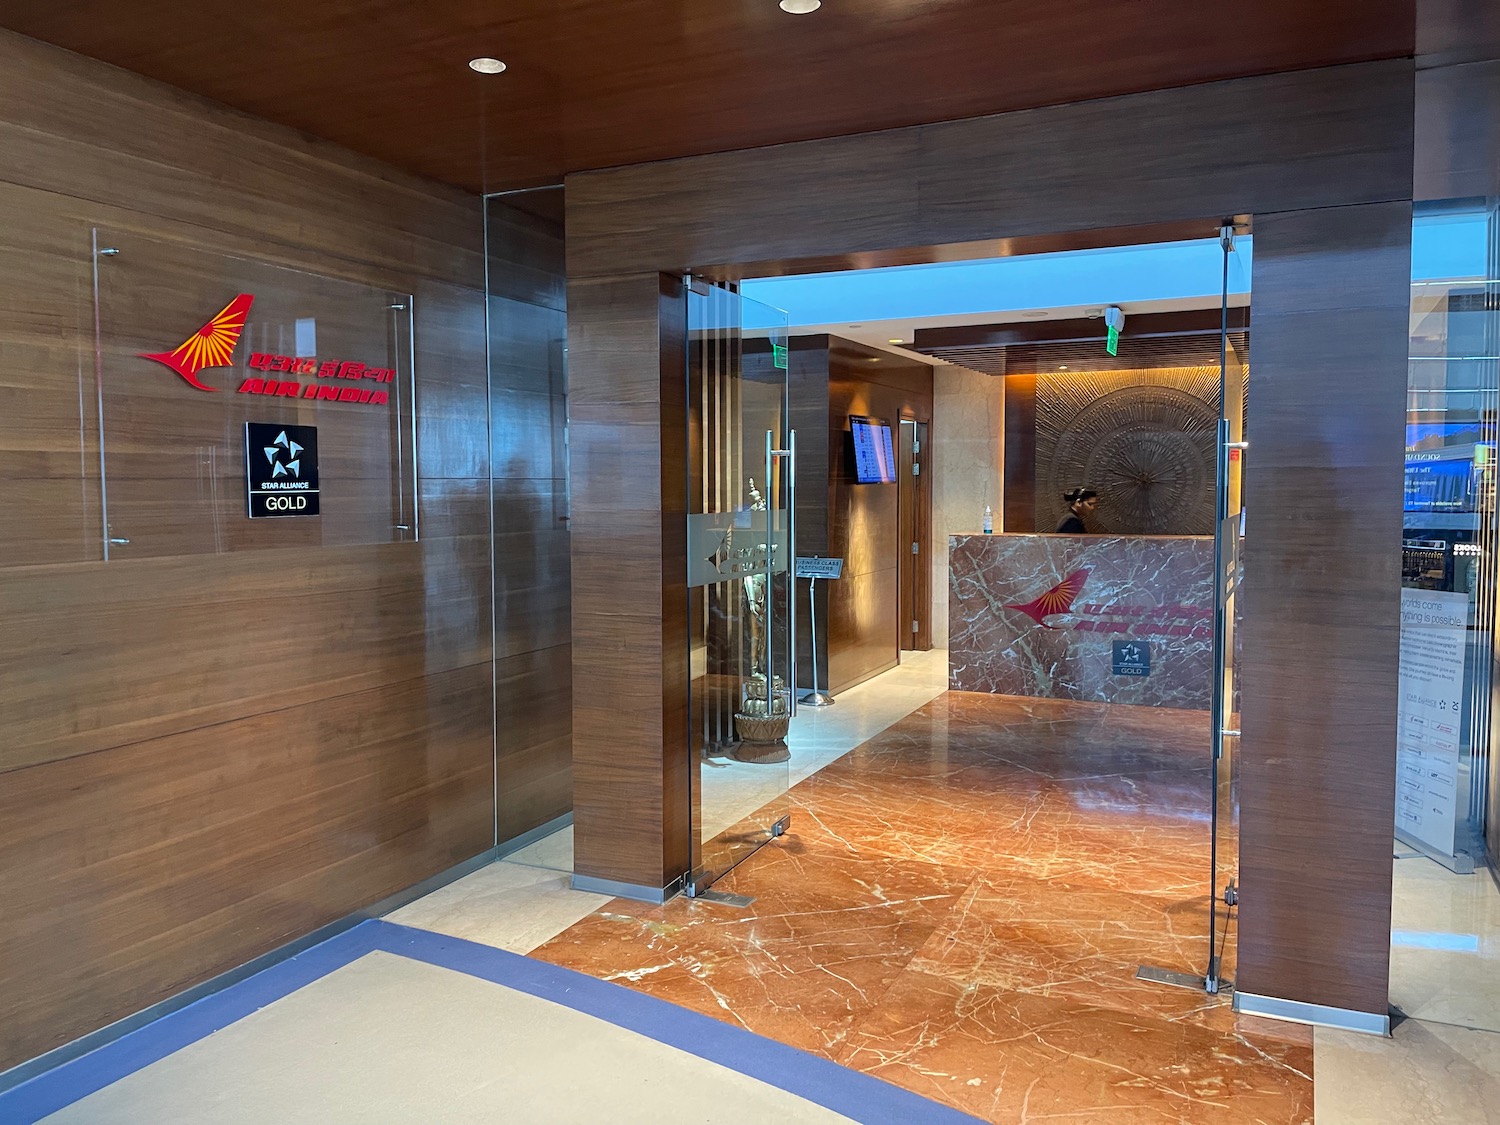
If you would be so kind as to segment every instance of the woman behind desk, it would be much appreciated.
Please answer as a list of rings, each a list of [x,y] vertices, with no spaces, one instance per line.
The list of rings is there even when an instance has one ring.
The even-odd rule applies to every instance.
[[[1098,495],[1096,491],[1085,488],[1075,488],[1063,494],[1064,501],[1068,504],[1069,512],[1061,521],[1056,529],[1057,534],[1087,534],[1088,530],[1084,522],[1084,517],[1092,514],[1098,503]]]

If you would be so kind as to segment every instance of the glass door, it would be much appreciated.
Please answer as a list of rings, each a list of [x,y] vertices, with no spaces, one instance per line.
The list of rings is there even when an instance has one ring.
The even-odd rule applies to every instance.
[[[1218,458],[1213,683],[1210,737],[1212,758],[1212,822],[1210,891],[1211,927],[1205,986],[1210,994],[1231,987],[1235,949],[1234,923],[1238,896],[1238,791],[1240,690],[1237,648],[1245,512],[1242,483],[1248,447],[1244,422],[1248,389],[1244,334],[1230,331],[1228,293],[1249,290],[1248,277],[1234,276],[1248,267],[1236,252],[1234,227],[1225,226],[1220,233],[1223,256],[1222,318],[1220,335],[1221,403]]]
[[[732,287],[694,281],[688,289],[688,527],[690,714],[692,869],[688,890],[695,895],[787,827],[790,753],[785,736],[796,707],[795,643],[790,560],[794,551],[794,435],[788,430],[787,314],[740,296]]]

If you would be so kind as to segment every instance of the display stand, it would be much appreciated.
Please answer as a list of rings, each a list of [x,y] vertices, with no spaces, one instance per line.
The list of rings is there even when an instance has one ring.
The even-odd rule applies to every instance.
[[[818,690],[817,638],[815,588],[817,579],[834,580],[841,578],[843,558],[797,557],[795,572],[796,578],[809,578],[809,598],[812,677],[812,690],[800,697],[799,702],[808,707],[819,708],[833,705],[835,701],[832,696]]]

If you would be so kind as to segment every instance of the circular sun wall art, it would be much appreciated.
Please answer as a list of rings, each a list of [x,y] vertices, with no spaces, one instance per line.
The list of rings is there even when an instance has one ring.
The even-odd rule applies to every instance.
[[[1118,374],[1040,381],[1037,388],[1038,530],[1051,530],[1063,516],[1062,492],[1082,485],[1099,492],[1099,504],[1089,522],[1092,530],[1105,533],[1199,535],[1213,534],[1218,371],[1188,369],[1147,382],[1135,381],[1121,387]]]

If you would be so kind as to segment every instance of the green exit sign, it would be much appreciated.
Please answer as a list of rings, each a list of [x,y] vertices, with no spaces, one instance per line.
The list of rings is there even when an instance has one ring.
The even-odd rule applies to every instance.
[[[788,350],[786,346],[773,344],[773,361],[776,368],[784,370],[788,369]]]
[[[1117,356],[1118,352],[1120,333],[1118,328],[1111,326],[1108,329],[1106,349],[1110,356]]]

